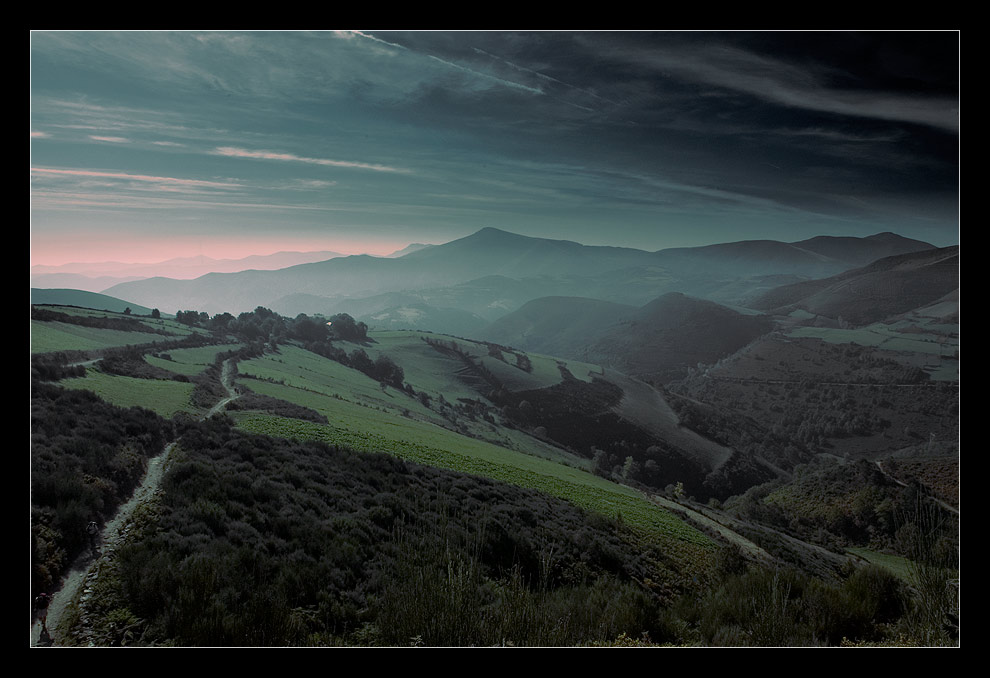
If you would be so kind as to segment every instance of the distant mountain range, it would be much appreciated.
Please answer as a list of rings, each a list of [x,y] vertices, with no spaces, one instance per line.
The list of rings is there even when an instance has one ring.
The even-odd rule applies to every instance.
[[[536,298],[549,295],[586,297],[639,307],[670,291],[729,304],[740,304],[779,285],[834,275],[888,255],[935,249],[930,244],[886,233],[864,238],[820,237],[794,243],[771,241],[745,241],[694,248],[678,248],[651,252],[628,248],[583,245],[575,242],[528,237],[487,227],[471,235],[445,244],[425,247],[396,258],[355,255],[264,271],[254,270],[231,273],[211,273],[188,281],[161,277],[118,284],[103,291],[109,295],[160,308],[164,312],[195,310],[211,313],[252,310],[259,305],[287,314],[331,312],[365,299],[368,314],[402,315],[401,309],[411,303],[466,312],[491,321]],[[402,302],[388,306],[388,295],[406,294]]]
[[[152,277],[165,277],[179,279],[193,279],[212,272],[235,272],[252,269],[261,270],[271,270],[344,256],[340,253],[331,251],[299,252],[283,251],[269,255],[254,255],[238,259],[214,259],[203,256],[176,258],[154,263],[124,263],[118,262],[72,263],[56,266],[35,265],[31,267],[31,286],[41,288],[72,288],[99,292],[119,283]]]
[[[389,258],[397,258],[416,251],[435,246],[430,244],[413,243],[386,256]]]

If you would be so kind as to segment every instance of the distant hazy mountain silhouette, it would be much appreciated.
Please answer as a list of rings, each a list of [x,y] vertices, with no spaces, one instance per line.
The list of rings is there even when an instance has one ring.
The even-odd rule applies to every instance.
[[[485,278],[504,281],[515,288],[512,297],[493,292],[492,304],[505,299],[499,313],[509,312],[530,299],[550,294],[591,297],[638,305],[673,290],[701,297],[713,297],[720,291],[729,297],[740,297],[740,290],[725,291],[726,287],[748,279],[745,292],[757,285],[767,289],[766,276],[788,275],[787,283],[803,278],[828,276],[858,266],[874,252],[886,257],[891,250],[914,251],[933,248],[929,244],[889,235],[858,239],[822,238],[790,244],[773,241],[752,241],[650,252],[630,248],[583,245],[575,242],[528,237],[490,227],[463,238],[414,251],[398,258],[347,256],[275,270],[213,273],[191,280],[157,278],[114,285],[104,293],[171,312],[191,309],[212,313],[251,310],[260,304],[279,312],[284,299],[325,299],[327,304],[395,292],[416,294],[426,289],[449,296],[444,303],[419,297],[422,302],[438,308],[455,308],[480,315],[476,291],[467,286],[453,293],[449,290]],[[473,296],[473,307],[461,306],[458,296]],[[531,291],[520,293],[520,282]]]

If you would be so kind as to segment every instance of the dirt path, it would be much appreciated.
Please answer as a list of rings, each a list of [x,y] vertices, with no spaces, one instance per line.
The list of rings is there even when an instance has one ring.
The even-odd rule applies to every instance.
[[[96,556],[88,552],[81,554],[71,566],[60,587],[53,595],[46,622],[47,632],[42,632],[40,621],[35,620],[31,629],[30,646],[47,646],[58,645],[59,634],[65,631],[59,627],[69,603],[77,599],[83,604],[88,598],[91,585],[98,576],[101,566],[114,558],[116,550],[127,536],[134,510],[153,496],[158,489],[170,455],[176,443],[168,443],[159,455],[150,459],[142,482],[128,501],[120,506],[115,515],[104,527],[99,538],[99,545]],[[231,380],[235,372],[230,360],[225,360],[222,367],[221,380],[229,395],[215,405],[202,418],[207,419],[220,411],[239,395]]]

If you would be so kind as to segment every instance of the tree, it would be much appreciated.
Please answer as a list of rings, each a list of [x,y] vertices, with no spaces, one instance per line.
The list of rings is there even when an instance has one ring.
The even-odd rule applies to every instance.
[[[151,317],[154,319],[160,319],[161,315],[159,310],[158,308],[154,308],[151,313]]]
[[[640,479],[642,472],[640,464],[631,456],[627,456],[622,469],[622,476],[625,481],[636,481]]]
[[[607,452],[598,448],[592,447],[593,455],[593,472],[597,475],[608,478],[611,472],[611,461]]]
[[[364,322],[357,322],[349,315],[345,313],[341,313],[335,315],[330,318],[330,329],[341,340],[359,343],[368,340],[366,335],[368,327]]]

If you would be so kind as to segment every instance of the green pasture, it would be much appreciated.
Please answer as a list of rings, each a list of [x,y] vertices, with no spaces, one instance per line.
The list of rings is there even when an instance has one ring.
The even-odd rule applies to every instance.
[[[446,343],[455,342],[461,350],[480,362],[488,369],[509,389],[515,391],[542,388],[556,384],[562,381],[557,358],[526,352],[532,367],[530,373],[515,367],[516,359],[514,354],[505,351],[503,360],[488,355],[488,346],[480,342],[439,334],[409,330],[369,332],[369,336],[375,343],[365,349],[373,359],[383,352],[404,367],[407,381],[419,389],[442,394],[449,400],[459,397],[478,397],[474,392],[466,388],[450,376],[458,367],[456,359],[445,356],[428,345],[423,338]],[[563,361],[575,378],[591,382],[590,373],[599,373],[601,367],[573,360]]]
[[[268,355],[239,363],[239,374],[265,378],[242,381],[254,391],[313,409],[329,417],[326,425],[253,412],[231,412],[240,427],[261,434],[300,439],[315,439],[364,451],[387,452],[420,463],[475,474],[547,492],[604,515],[617,516],[651,534],[673,536],[679,540],[707,547],[711,540],[647,500],[639,492],[561,462],[566,454],[520,433],[477,421],[477,428],[488,426],[491,437],[500,439],[500,444],[461,434],[439,425],[439,414],[422,406],[417,399],[390,388],[383,392],[377,383],[359,372],[296,347],[283,345],[278,355]],[[408,352],[416,354],[419,343],[429,352],[420,357],[427,363],[438,353],[420,340],[392,336],[375,347],[394,357],[402,344]],[[407,352],[401,361],[408,379],[416,388],[416,367],[408,369]]]
[[[154,411],[164,417],[169,418],[181,411],[197,415],[201,411],[190,403],[190,398],[195,384],[165,380],[153,380],[106,374],[94,369],[88,369],[85,377],[66,379],[60,382],[64,388],[90,390],[108,402],[123,407],[140,406]]]
[[[916,581],[917,566],[912,560],[899,556],[884,553],[861,547],[848,547],[848,552],[861,558],[872,564],[885,568],[910,585],[914,585]]]
[[[283,345],[277,355],[270,354],[238,363],[238,375],[255,377],[241,382],[252,391],[314,409],[334,421],[342,417],[361,419],[365,428],[381,420],[386,413],[407,425],[419,423],[436,428],[452,424],[438,412],[425,406],[416,398],[390,387],[383,391],[378,383],[358,371],[294,346]],[[503,447],[578,467],[589,468],[590,461],[576,457],[514,429],[494,425],[481,419],[472,420],[461,416],[458,423],[467,433]],[[430,391],[422,382],[433,388],[445,386],[442,376],[419,374],[416,369],[406,372],[406,380],[418,391]],[[464,397],[480,397],[476,393],[457,383],[445,389],[445,398],[452,403],[452,393],[464,393]],[[420,342],[432,354],[443,357],[424,343]],[[440,394],[434,390],[431,395],[435,400]],[[428,354],[423,360],[432,359]]]
[[[161,341],[167,338],[160,335],[138,332],[130,332],[86,327],[58,322],[40,322],[31,320],[31,353],[44,353],[60,351],[87,350],[94,350],[107,348],[149,343],[156,340]]]
[[[470,438],[424,423],[404,421],[371,411],[363,415],[350,410],[327,425],[255,413],[234,413],[234,418],[242,429],[260,434],[297,439],[310,439],[370,452],[386,452],[408,460],[436,467],[478,475],[528,488],[536,489],[567,500],[588,510],[614,518],[620,516],[626,523],[655,538],[675,539],[706,548],[714,545],[711,539],[649,501],[639,492],[583,471]]]
[[[199,374],[213,363],[218,353],[234,350],[240,347],[240,344],[228,344],[224,345],[167,350],[160,352],[171,356],[171,361],[151,355],[145,356],[145,360],[152,365],[181,375],[192,376]]]

